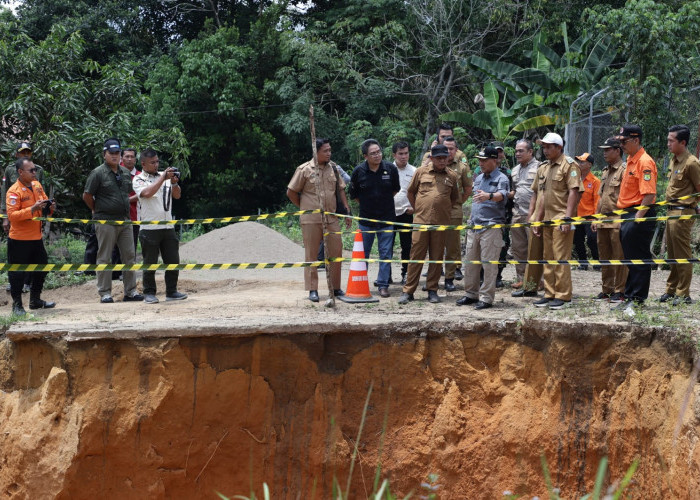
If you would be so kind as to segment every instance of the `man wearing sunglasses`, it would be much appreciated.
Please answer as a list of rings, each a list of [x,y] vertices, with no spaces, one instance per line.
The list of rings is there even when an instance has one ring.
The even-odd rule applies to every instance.
[[[41,222],[32,219],[53,212],[54,200],[48,200],[42,186],[36,179],[37,169],[29,158],[23,157],[16,161],[16,170],[19,180],[11,186],[7,192],[6,209],[11,224],[8,241],[8,263],[13,264],[46,264],[48,260],[41,233]],[[13,302],[12,310],[15,315],[22,316],[26,314],[22,302],[22,290],[25,274],[32,274],[29,307],[33,309],[53,308],[55,303],[42,300],[41,295],[45,278],[47,272],[38,272],[10,271],[9,278]]]
[[[111,220],[130,221],[130,207],[129,196],[132,190],[132,181],[129,170],[120,165],[121,146],[119,140],[111,138],[105,141],[103,148],[104,163],[89,174],[84,191],[83,200],[92,212],[92,218],[98,220]],[[97,264],[110,264],[112,251],[116,243],[124,265],[132,265],[135,261],[135,250],[131,225],[118,225],[96,224],[95,230],[98,242]],[[111,271],[97,271],[97,285],[101,303],[113,303]],[[141,301],[145,298],[137,292],[135,271],[123,271],[124,301]]]

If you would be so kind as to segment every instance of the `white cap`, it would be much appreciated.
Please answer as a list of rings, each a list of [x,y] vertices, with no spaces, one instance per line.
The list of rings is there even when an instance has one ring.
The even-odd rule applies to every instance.
[[[549,132],[540,141],[536,141],[540,143],[555,144],[563,147],[563,141],[562,137],[558,134]]]

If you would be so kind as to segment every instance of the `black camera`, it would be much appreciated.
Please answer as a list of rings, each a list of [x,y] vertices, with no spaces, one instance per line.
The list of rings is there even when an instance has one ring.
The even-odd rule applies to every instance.
[[[42,216],[47,218],[50,214],[51,205],[56,201],[53,199],[46,199],[48,200],[44,200],[44,205],[42,208]]]

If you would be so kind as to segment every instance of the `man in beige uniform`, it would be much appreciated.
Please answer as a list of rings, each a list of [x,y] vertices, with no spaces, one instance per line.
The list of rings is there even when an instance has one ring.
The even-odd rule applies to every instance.
[[[458,175],[458,187],[460,194],[460,199],[452,205],[450,225],[461,225],[463,222],[463,205],[471,194],[473,181],[468,163],[458,161],[455,155],[459,151],[455,139],[451,137],[444,138],[443,144],[448,148],[448,167]],[[445,260],[457,261],[461,260],[461,240],[460,242],[461,231],[456,230],[446,232],[445,241]],[[454,279],[462,280],[463,276],[459,267],[455,264],[445,264],[445,291],[455,291]]]
[[[436,145],[431,151],[432,161],[426,165],[417,169],[407,189],[407,197],[414,209],[414,224],[449,224],[452,206],[461,198],[457,185],[457,174],[447,167],[448,149],[443,145]],[[430,260],[441,260],[444,254],[445,231],[413,231],[410,260],[424,260],[427,252]],[[413,295],[418,285],[423,265],[410,263],[408,267],[407,279],[398,303],[405,304],[415,299]],[[426,283],[430,303],[440,302],[437,292],[442,265],[438,264],[429,264]]]
[[[599,148],[603,149],[604,158],[607,164],[601,175],[600,198],[596,213],[609,213],[617,209],[617,204],[621,182],[626,170],[626,165],[622,160],[622,147],[618,139],[610,137]],[[628,270],[627,266],[621,265],[603,265],[601,270],[602,290],[593,300],[608,300],[612,303],[621,303],[624,299],[624,293]],[[597,233],[597,237],[599,256],[600,260],[623,260],[624,256],[620,238],[620,223],[603,223],[601,224],[592,224],[591,229]]]
[[[436,139],[431,144],[431,148],[439,144],[443,144],[444,140],[448,137],[454,137],[453,128],[450,124],[442,123],[439,127]],[[466,164],[468,167],[468,161],[465,154],[460,150],[458,149],[454,156],[455,161]],[[431,162],[431,151],[429,150],[424,155],[420,166],[425,166]]]
[[[539,163],[534,156],[534,151],[532,142],[526,139],[520,139],[515,146],[515,155],[518,163],[511,172],[512,184],[512,190],[508,195],[513,201],[513,213],[511,223],[526,223],[531,215],[530,204],[533,194],[531,186],[535,178]],[[528,236],[531,230],[527,227],[513,227],[510,231],[511,243],[509,252],[515,260],[527,260],[528,246]],[[517,280],[511,287],[517,289],[522,287],[526,267],[525,263],[515,265]]]
[[[335,164],[330,161],[331,155],[331,146],[328,139],[317,138],[317,151],[318,167],[315,168],[313,159],[299,166],[296,170],[288,185],[287,195],[291,202],[302,210],[313,210],[322,208],[328,212],[336,212],[336,189],[348,214],[347,201],[344,189],[345,185],[342,179],[336,177]],[[322,218],[321,214],[306,214],[300,216],[306,262],[315,261],[323,233]],[[318,272],[316,267],[304,267],[305,290],[309,290],[309,301],[319,302],[318,289]],[[342,243],[340,234],[330,234],[327,240],[329,257],[333,258],[342,257]],[[340,262],[331,262],[330,267],[331,278],[335,296],[339,296],[345,294],[341,289]],[[335,233],[340,231],[338,218],[334,216],[328,216],[327,231]],[[323,192],[318,193],[316,188],[320,183]],[[319,194],[321,199],[319,204]]]
[[[563,154],[563,139],[557,133],[549,133],[541,140],[544,154],[546,158],[544,174],[533,181],[532,190],[543,196],[543,202],[536,217],[537,221],[559,219],[575,215],[583,187],[579,167]],[[555,310],[564,308],[571,302],[572,294],[571,269],[568,264],[562,265],[544,265],[545,296],[533,304],[537,307],[548,307]],[[544,260],[570,260],[574,234],[569,223],[553,227],[535,227],[533,232],[543,234]]]
[[[684,125],[675,125],[670,127],[667,139],[667,146],[672,156],[669,166],[669,181],[665,196],[669,200],[689,195],[700,191],[700,163],[697,158],[688,152],[687,147],[690,137],[690,129]],[[691,232],[695,219],[687,220],[668,220],[666,227],[666,239],[668,259],[681,259],[692,258],[691,239]],[[659,300],[663,302],[675,297],[671,305],[691,304],[690,289],[693,268],[693,264],[670,264],[671,271],[667,280],[666,292]],[[698,204],[697,197],[672,203],[668,208],[668,216],[693,215]]]

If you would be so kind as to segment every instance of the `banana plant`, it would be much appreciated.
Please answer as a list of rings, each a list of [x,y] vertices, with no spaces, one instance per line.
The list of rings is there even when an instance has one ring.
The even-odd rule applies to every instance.
[[[505,89],[502,96],[493,80],[489,80],[484,83],[483,92],[483,98],[484,108],[472,113],[461,111],[448,112],[440,116],[442,120],[460,123],[471,127],[490,130],[494,139],[505,142],[517,132],[521,132],[555,124],[558,118],[554,109],[540,106],[542,98],[535,94],[525,95],[521,92]]]

